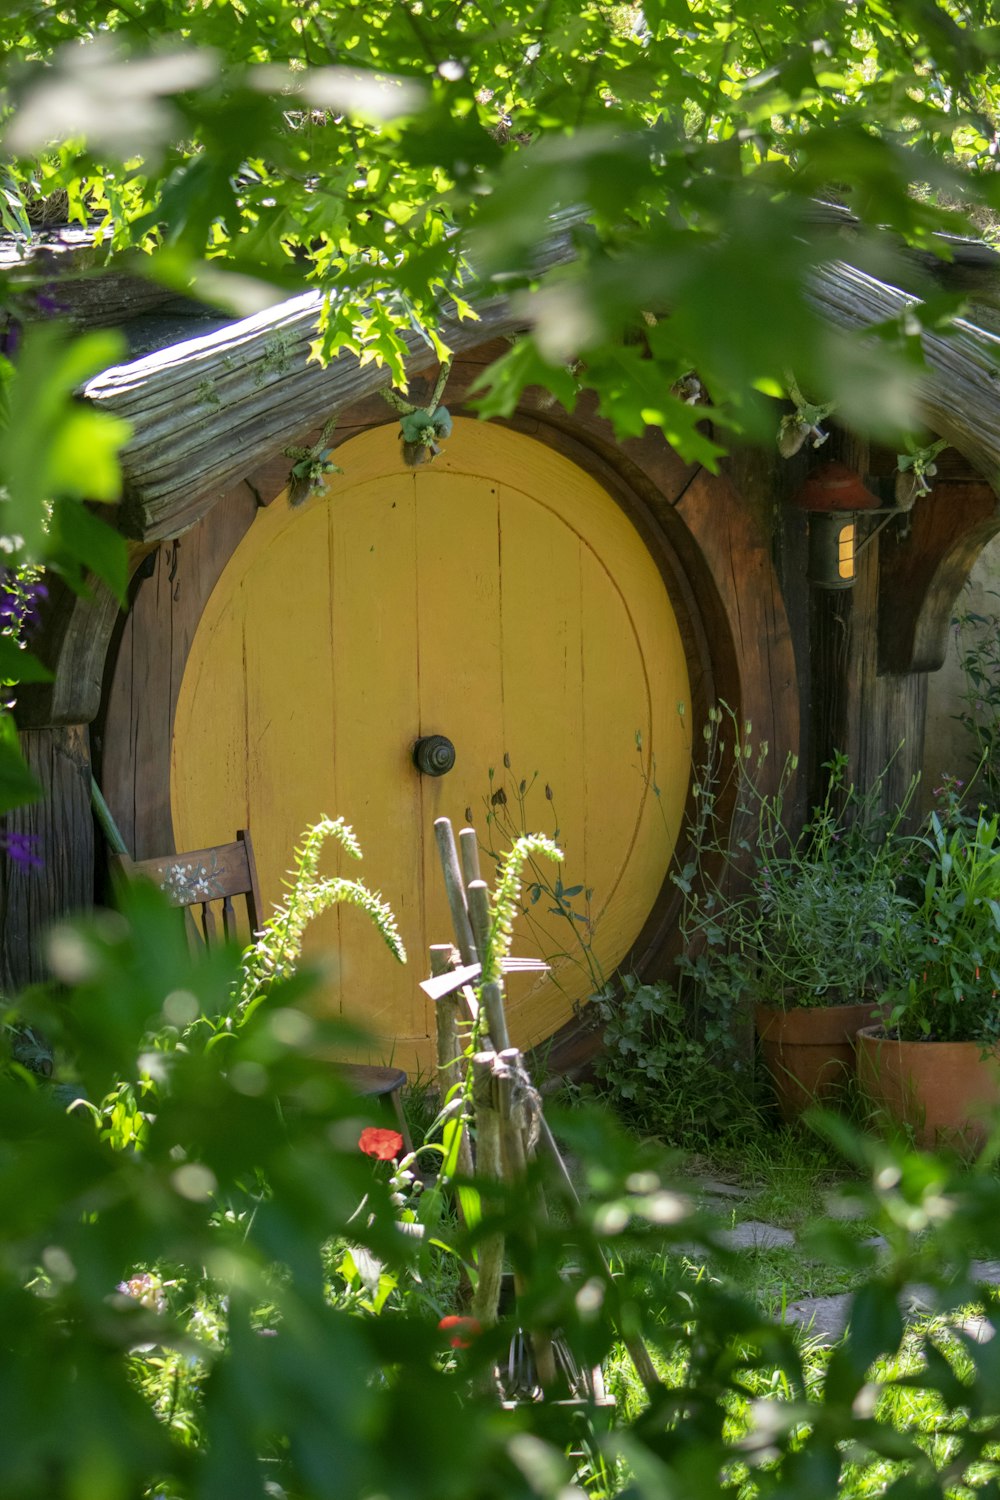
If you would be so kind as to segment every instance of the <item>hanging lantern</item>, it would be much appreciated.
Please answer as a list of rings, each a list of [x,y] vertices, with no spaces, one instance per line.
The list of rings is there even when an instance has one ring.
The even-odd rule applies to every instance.
[[[817,586],[832,589],[850,588],[856,580],[857,527],[854,512],[818,512],[810,517],[809,530],[808,580]]]
[[[828,589],[844,589],[853,586],[856,576],[858,513],[880,510],[880,500],[864,484],[856,472],[843,463],[831,461],[812,470],[792,502],[809,513],[809,548],[807,577],[812,584]]]

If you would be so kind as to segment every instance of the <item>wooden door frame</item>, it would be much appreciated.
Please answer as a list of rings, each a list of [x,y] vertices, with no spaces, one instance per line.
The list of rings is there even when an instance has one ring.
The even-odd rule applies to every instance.
[[[728,480],[682,462],[657,431],[619,444],[587,394],[573,414],[566,413],[542,390],[530,390],[505,425],[552,448],[595,478],[628,516],[659,569],[681,634],[689,671],[691,728],[695,759],[708,707],[722,699],[754,724],[755,734],[791,751],[798,750],[798,697],[790,632],[766,539],[756,530],[746,505]],[[136,858],[172,849],[169,792],[174,713],[187,655],[203,611],[223,569],[252,525],[258,509],[270,506],[287,488],[289,459],[279,454],[224,496],[195,528],[161,547],[108,656],[101,711],[94,731],[104,793]],[[664,971],[672,958],[678,894],[668,878],[622,966],[648,976]],[[373,427],[393,425],[396,419],[380,397],[372,397],[345,412],[332,438],[335,448]],[[466,405],[469,386],[497,350],[488,346],[453,366],[446,399],[453,414],[475,415]],[[411,397],[419,402],[424,384],[415,380]]]

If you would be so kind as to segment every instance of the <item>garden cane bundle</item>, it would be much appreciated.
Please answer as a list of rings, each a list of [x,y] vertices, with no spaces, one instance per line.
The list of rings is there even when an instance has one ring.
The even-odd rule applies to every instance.
[[[505,1012],[503,974],[513,971],[548,968],[541,960],[512,958],[507,951],[520,888],[519,867],[534,852],[561,860],[561,853],[546,839],[536,835],[518,839],[502,861],[494,900],[480,875],[476,834],[470,827],[460,831],[461,860],[449,818],[435,821],[435,831],[457,946],[435,945],[431,948],[432,977],[421,986],[436,1003],[437,1051],[443,1098],[471,1107],[477,1141],[474,1160],[464,1119],[452,1119],[452,1147],[445,1160],[459,1178],[469,1174],[485,1188],[490,1181],[510,1188],[525,1181],[528,1164],[540,1145],[550,1155],[566,1188],[576,1198],[571,1178],[543,1112],[541,1098],[531,1082],[520,1051],[510,1043]],[[484,1328],[497,1321],[503,1277],[504,1242],[502,1233],[493,1233],[481,1241],[472,1312]],[[531,1329],[526,1332],[537,1382],[543,1395],[554,1389],[567,1362],[550,1330]],[[660,1385],[648,1351],[640,1340],[628,1340],[629,1351],[643,1384],[651,1391]],[[582,1382],[586,1396],[600,1403],[606,1400],[600,1368],[587,1372]],[[515,1271],[514,1288],[518,1297],[526,1290],[523,1274]],[[548,1214],[540,1192],[536,1209],[540,1218]]]

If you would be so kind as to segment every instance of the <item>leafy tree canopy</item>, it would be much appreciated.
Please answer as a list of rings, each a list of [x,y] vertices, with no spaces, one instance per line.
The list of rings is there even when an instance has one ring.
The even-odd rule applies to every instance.
[[[314,282],[328,290],[318,349],[325,358],[344,348],[386,363],[402,381],[400,330],[417,322],[434,342],[441,300],[479,282],[522,296],[533,335],[497,371],[488,410],[507,410],[528,381],[568,388],[565,366],[580,361],[621,435],[656,423],[689,456],[712,459],[691,409],[670,389],[690,369],[702,375],[723,426],[761,433],[761,394],[782,394],[790,375],[870,431],[899,433],[910,418],[884,360],[918,360],[912,325],[880,329],[877,351],[824,328],[802,291],[811,266],[846,252],[892,277],[886,242],[817,233],[815,199],[835,199],[870,229],[886,226],[907,243],[947,254],[935,231],[967,229],[969,215],[1000,205],[994,150],[1000,29],[995,0],[650,0],[643,6],[544,0],[462,3],[457,0],[168,0],[128,4],[13,0],[0,21],[0,40],[11,63],[3,96],[6,228],[29,239],[28,203],[62,193],[70,216],[99,226],[109,255],[143,251],[148,274],[219,297],[223,268],[234,307],[262,283],[292,290]],[[533,280],[532,255],[558,214],[572,213],[579,253],[574,266]],[[926,314],[937,323],[958,305],[935,295]]]
[[[570,402],[579,363],[621,434],[658,423],[684,453],[711,458],[694,411],[671,388],[692,369],[706,381],[719,423],[760,432],[760,405],[790,382],[879,431],[908,421],[884,366],[920,357],[910,326],[880,328],[876,348],[835,335],[812,312],[806,278],[824,258],[851,252],[891,271],[883,234],[846,240],[816,231],[815,197],[827,197],[917,247],[945,249],[934,233],[996,208],[993,61],[1000,47],[994,0],[966,7],[949,0],[648,0],[643,9],[560,0],[131,0],[5,0],[0,22],[7,71],[0,106],[0,214],[15,245],[28,248],[47,204],[96,231],[109,258],[130,254],[153,278],[246,308],[248,296],[319,286],[328,292],[317,352],[353,351],[401,376],[399,332],[417,323],[434,346],[443,299],[500,291],[521,296],[531,333],[496,371],[487,409],[504,410],[524,382],[544,381]],[[73,1056],[93,1098],[109,1098],[104,1140],[22,1075],[0,1079],[0,1325],[1,1491],[6,1500],[119,1500],[135,1495],[489,1500],[570,1495],[562,1456],[572,1414],[541,1403],[511,1431],[444,1371],[432,1290],[407,1316],[357,1318],[352,1299],[382,1297],[383,1276],[425,1267],[433,1237],[400,1236],[388,1190],[338,1125],[356,1105],[319,1087],[307,1040],[284,1024],[303,990],[290,979],[241,1026],[227,1026],[228,960],[192,965],[182,934],[146,892],[132,893],[127,924],[99,920],[56,941],[54,966],[68,993],[38,996],[28,1014]],[[567,1226],[528,1223],[529,1197],[503,1202],[457,1243],[465,1252],[500,1223],[547,1268],[535,1305],[599,1361],[621,1328],[679,1347],[682,1389],[662,1391],[635,1429],[607,1442],[608,1467],[628,1462],[631,1494],[709,1497],[741,1485],[749,1462],[761,1496],[830,1496],[858,1452],[909,1464],[892,1493],[938,1493],[993,1451],[998,1342],[965,1340],[968,1380],[928,1341],[899,1386],[922,1380],[955,1412],[941,1483],[919,1441],[869,1417],[867,1370],[901,1341],[897,1294],[907,1281],[949,1278],[946,1306],[974,1299],[965,1268],[997,1224],[997,1185],[987,1172],[955,1184],[930,1162],[857,1155],[877,1173],[867,1200],[895,1255],[858,1292],[849,1340],[830,1359],[817,1403],[789,1336],[709,1277],[691,1280],[678,1257],[657,1253],[666,1292],[651,1299],[633,1250],[689,1245],[694,1232],[647,1162],[581,1112],[566,1123],[573,1148],[607,1190],[607,1210],[565,1206],[583,1273],[602,1295],[588,1304],[555,1274]],[[59,292],[7,259],[0,263],[0,296],[24,330],[15,362],[0,356],[0,546],[7,560],[41,559],[77,579],[85,566],[121,585],[123,561],[81,499],[114,500],[122,427],[73,402],[81,381],[121,355],[107,334],[68,342],[47,319]],[[532,259],[558,213],[572,220],[578,253],[572,268],[537,278]],[[0,710],[0,808],[29,796],[9,717]],[[789,1400],[759,1405],[758,1424],[736,1451],[727,1426],[749,1392],[774,1392],[779,1374]],[[873,1263],[875,1253],[828,1224],[827,1251],[849,1267]],[[2,680],[39,672],[1,622]],[[156,1412],[139,1401],[144,1352],[163,1369]],[[317,1248],[332,1233],[360,1247],[331,1271]],[[475,1375],[505,1353],[489,1337],[463,1354]],[[176,1396],[182,1379],[205,1388],[188,1429]],[[599,1252],[612,1241],[624,1275],[607,1279]],[[203,1012],[180,1043],[178,1003]],[[30,600],[2,601],[0,622],[24,617]],[[335,1308],[324,1293],[333,1275],[347,1286]],[[936,298],[922,315],[937,320],[955,310]]]

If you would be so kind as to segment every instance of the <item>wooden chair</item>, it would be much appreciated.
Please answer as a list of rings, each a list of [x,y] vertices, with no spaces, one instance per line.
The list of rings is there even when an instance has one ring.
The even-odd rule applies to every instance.
[[[239,830],[233,843],[134,862],[127,854],[111,854],[111,870],[127,880],[142,877],[149,879],[163,891],[174,906],[190,909],[200,906],[200,924],[205,943],[210,944],[217,940],[218,926],[212,903],[221,903],[221,919],[224,938],[236,939],[237,927],[233,898],[245,898],[251,936],[262,926],[262,908],[250,831]],[[401,1091],[408,1081],[403,1069],[363,1064],[335,1063],[336,1068],[360,1097],[390,1097],[407,1154],[414,1149],[402,1106]]]
[[[142,876],[157,885],[175,906],[186,908],[200,907],[200,924],[205,943],[214,943],[218,932],[213,903],[221,902],[221,917],[224,938],[234,940],[238,934],[233,898],[245,897],[250,934],[259,932],[262,922],[262,910],[251,838],[248,830],[239,830],[233,843],[134,862],[127,854],[111,854],[111,870],[127,880]]]

